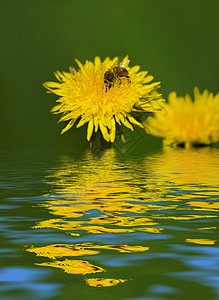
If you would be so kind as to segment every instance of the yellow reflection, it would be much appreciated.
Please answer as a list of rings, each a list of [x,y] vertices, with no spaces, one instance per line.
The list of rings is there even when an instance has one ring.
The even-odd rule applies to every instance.
[[[33,247],[26,249],[28,252],[32,252],[36,253],[37,256],[43,256],[52,259],[63,257],[76,256],[94,255],[100,253],[99,251],[93,249],[98,249],[115,250],[122,253],[126,253],[143,252],[149,250],[149,247],[138,246],[120,245],[94,245],[90,243],[83,243],[81,244],[56,244],[50,245],[43,247]],[[88,250],[91,249],[93,250]]]
[[[146,166],[150,168],[149,171],[156,176],[156,182],[166,186],[166,185],[170,186],[172,184],[179,186],[183,185],[183,188],[193,191],[195,186],[200,185],[205,185],[205,187],[200,187],[205,194],[212,195],[217,195],[219,188],[219,149],[214,149],[209,147],[194,149],[177,149],[170,147],[164,147],[163,152],[160,154],[149,157],[147,157],[146,162]],[[214,191],[209,187],[214,187]]]
[[[105,287],[114,286],[120,283],[122,283],[128,280],[124,279],[126,280],[122,279],[112,279],[106,278],[108,279],[102,278],[88,278],[90,279],[85,279],[86,283],[91,286],[96,287]]]
[[[118,235],[118,241],[121,234],[131,234],[137,232],[155,234],[162,234],[165,230],[163,226],[169,220],[175,223],[182,222],[189,224],[193,220],[209,220],[217,217],[218,203],[212,199],[219,191],[219,153],[217,149],[187,149],[179,150],[170,148],[158,155],[153,155],[144,159],[141,164],[131,165],[120,163],[114,149],[109,149],[97,158],[89,151],[82,161],[75,161],[69,157],[64,157],[60,169],[56,170],[53,175],[54,187],[43,207],[49,211],[51,218],[37,223],[33,228],[40,230],[48,228],[68,234],[73,241],[75,236],[83,241],[84,235],[89,242],[93,240],[92,235],[100,235],[98,244],[88,243],[80,243],[44,245],[43,247],[32,247],[26,250],[53,261],[39,264],[42,266],[62,268],[66,272],[70,274],[85,274],[105,271],[102,267],[91,265],[88,261],[70,259],[75,257],[93,255],[97,255],[106,251],[117,251],[121,253],[129,253],[142,252],[150,250],[148,246],[117,244],[106,244],[102,236],[106,234]],[[86,280],[87,284],[94,286],[111,286],[123,281],[116,279],[91,278]],[[188,238],[187,242],[192,242]],[[95,236],[95,240],[99,237]]]
[[[98,234],[116,234],[138,232],[145,232],[156,234],[161,232],[163,228],[149,216],[148,212],[152,209],[160,210],[163,206],[153,204],[156,191],[156,186],[151,185],[151,190],[148,196],[151,199],[150,204],[145,203],[145,199],[135,195],[141,195],[142,190],[137,184],[133,184],[133,175],[119,164],[116,157],[116,153],[114,149],[109,149],[98,159],[92,153],[88,152],[84,160],[76,163],[69,157],[64,157],[61,168],[53,174],[54,188],[47,201],[43,205],[51,214],[52,218],[37,223],[33,228],[38,229],[50,228],[63,231],[67,234],[74,236],[78,236]],[[149,247],[137,245],[116,244],[109,244],[105,245],[103,240],[103,244],[82,243],[78,244],[60,244],[46,245],[42,247],[30,247],[27,251],[34,253],[38,256],[45,256],[53,261],[37,264],[41,266],[62,268],[66,272],[70,274],[85,274],[105,271],[102,267],[92,265],[87,261],[70,259],[81,256],[95,255],[105,251],[117,251],[121,253],[135,253],[148,251]],[[125,279],[114,279],[93,278],[85,280],[89,286],[112,286],[125,281]],[[163,193],[160,187],[157,191],[159,195]]]
[[[216,242],[216,240],[206,239],[186,239],[186,242],[198,244],[205,245],[214,245]]]
[[[153,177],[155,182],[159,186],[165,187],[167,192],[171,195],[167,195],[168,201],[174,200],[175,203],[180,202],[174,206],[174,210],[180,212],[180,215],[171,215],[162,214],[154,216],[154,220],[165,219],[169,219],[185,221],[187,220],[215,218],[219,216],[214,213],[219,211],[219,203],[216,196],[219,195],[219,149],[208,148],[188,149],[177,149],[170,147],[164,147],[163,152],[160,154],[150,156],[145,159],[145,165]],[[182,213],[187,210],[194,212],[193,214]],[[172,192],[175,192],[175,198],[173,198]],[[170,205],[168,205],[168,209],[171,209]]]
[[[92,273],[101,272],[105,271],[103,268],[93,265],[86,261],[80,260],[65,260],[61,261],[57,261],[41,263],[38,264],[38,263],[35,265],[43,266],[54,267],[63,269],[66,273],[71,274],[83,274],[81,275]]]
[[[190,200],[187,204],[192,206],[197,210],[215,211],[218,211],[219,209],[219,202],[205,201],[191,201],[190,203]]]
[[[43,247],[32,247],[28,249],[27,250],[27,251],[36,253],[38,257],[39,256],[43,256],[52,259],[69,256],[79,256],[90,255],[94,255],[99,253],[99,251],[85,249],[82,245],[77,245],[57,244],[53,244],[55,245],[50,245]]]
[[[184,221],[185,220],[191,220],[203,218],[215,218],[219,216],[215,215],[193,215],[177,216],[170,216],[158,215],[157,214],[156,219],[165,219],[180,220]]]
[[[129,233],[139,231],[154,233],[160,233],[162,230],[154,219],[144,216],[151,210],[162,210],[166,207],[151,203],[149,204],[145,203],[145,198],[141,199],[138,195],[142,195],[142,189],[139,185],[134,183],[132,174],[121,167],[116,158],[116,153],[114,149],[109,149],[98,159],[89,151],[84,160],[76,164],[71,159],[67,157],[63,160],[62,168],[53,175],[55,178],[55,188],[53,192],[44,207],[48,209],[52,215],[59,216],[59,219],[56,218],[39,222],[34,228],[53,228],[66,231],[72,235],[79,235],[84,232],[92,234],[121,233]],[[164,192],[161,188],[157,188],[154,184],[147,185],[147,190],[151,188],[152,191],[146,193],[149,202],[155,202],[154,195],[160,195]],[[92,211],[97,213],[92,216]],[[174,209],[174,204],[171,209]]]
[[[199,230],[206,230],[217,229],[217,227],[204,227],[200,228],[196,228]]]

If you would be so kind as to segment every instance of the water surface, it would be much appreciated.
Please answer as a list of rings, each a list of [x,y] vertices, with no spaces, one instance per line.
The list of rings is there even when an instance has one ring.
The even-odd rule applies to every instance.
[[[145,299],[149,300],[186,299],[219,299],[219,250],[218,246],[219,176],[219,149],[210,148],[192,149],[165,149],[138,155],[131,154],[125,155],[115,149],[108,149],[104,151],[93,151],[89,150],[79,153],[68,150],[35,148],[26,150],[18,149],[5,149],[0,151],[1,171],[0,176],[1,198],[0,206],[1,210],[0,285],[0,299],[6,300],[53,299],[105,299]]]

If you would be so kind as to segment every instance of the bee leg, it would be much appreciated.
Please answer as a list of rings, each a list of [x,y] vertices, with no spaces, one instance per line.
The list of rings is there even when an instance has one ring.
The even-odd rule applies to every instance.
[[[106,87],[105,92],[106,92],[112,87],[112,83],[108,82],[110,81],[104,80],[104,82],[106,85]]]
[[[120,86],[122,82],[120,77],[119,79],[118,77],[119,84]]]
[[[127,82],[130,83],[131,83],[130,77],[127,75],[126,78],[127,78]]]

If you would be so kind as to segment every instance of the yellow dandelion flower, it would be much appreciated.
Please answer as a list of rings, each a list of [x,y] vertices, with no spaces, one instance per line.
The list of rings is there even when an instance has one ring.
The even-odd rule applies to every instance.
[[[67,121],[68,123],[61,133],[62,134],[68,130],[78,121],[77,128],[87,123],[87,141],[91,139],[92,134],[100,129],[103,137],[106,141],[111,142],[115,141],[116,130],[117,124],[126,126],[133,131],[133,124],[143,128],[141,123],[129,114],[133,111],[152,112],[161,108],[161,102],[164,101],[156,90],[159,86],[160,82],[151,83],[153,76],[146,74],[149,72],[143,71],[139,72],[140,66],[129,67],[129,60],[127,55],[119,64],[118,56],[111,60],[108,56],[102,63],[100,57],[95,57],[94,63],[87,60],[83,66],[77,59],[76,61],[78,65],[79,69],[70,68],[70,72],[62,72],[56,71],[55,76],[61,82],[45,82],[44,86],[51,92],[59,96],[58,103],[50,112],[57,114],[61,112],[62,116],[59,121]]]
[[[166,145],[171,145],[176,146],[181,145],[187,147],[199,145],[208,145],[219,141],[219,93],[215,96],[206,90],[201,94],[196,86],[194,89],[194,102],[188,94],[183,97],[178,97],[175,92],[171,92],[168,97],[169,103],[164,104],[164,110],[161,112],[156,112],[154,117],[149,117],[144,123],[144,125],[146,132],[152,135],[164,138],[163,143]]]

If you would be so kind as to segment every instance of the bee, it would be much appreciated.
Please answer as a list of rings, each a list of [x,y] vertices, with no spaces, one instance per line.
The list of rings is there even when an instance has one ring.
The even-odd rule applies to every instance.
[[[125,77],[129,83],[131,82],[130,79],[130,77],[127,69],[126,69],[128,66],[130,61],[128,60],[123,61],[125,62],[119,62],[119,59],[117,59],[115,63],[105,72],[104,77],[104,82],[106,85],[106,92],[113,86],[115,81],[118,80],[119,80],[119,84],[121,84],[121,79],[119,78]]]

